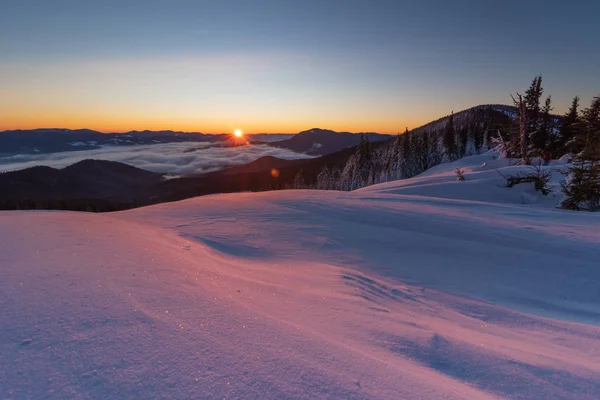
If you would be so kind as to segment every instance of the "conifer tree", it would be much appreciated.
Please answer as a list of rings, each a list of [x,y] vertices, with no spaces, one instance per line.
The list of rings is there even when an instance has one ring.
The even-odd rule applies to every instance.
[[[443,144],[445,148],[447,157],[449,161],[453,161],[456,159],[458,151],[457,152],[456,137],[453,114],[452,112],[448,119],[444,133],[443,140]]]
[[[367,185],[372,178],[374,174],[373,167],[373,156],[370,141],[363,135],[361,135],[361,139],[356,153],[358,173],[362,185]]]
[[[306,187],[305,181],[303,173],[303,170],[301,170],[294,176],[293,187],[295,189],[302,189]]]
[[[575,144],[575,139],[578,135],[578,133],[581,128],[581,123],[578,110],[579,106],[579,97],[577,96],[573,99],[569,109],[563,118],[560,128],[560,142],[567,152],[572,153],[576,153],[577,151]]]
[[[534,78],[529,88],[525,91],[525,95],[523,97],[527,114],[527,135],[531,137],[533,135],[538,131],[540,123],[540,118],[541,114],[540,105],[541,97],[543,93],[542,82],[542,76],[540,75]]]
[[[552,115],[550,114],[552,110],[551,101],[551,96],[547,96],[539,117],[539,123],[537,124],[537,128],[532,134],[532,138],[531,140],[533,149],[538,153],[551,147],[550,144],[554,126]]]
[[[521,163],[528,166],[530,163],[528,148],[529,137],[528,132],[528,122],[526,102],[524,100],[521,94],[517,93],[516,98],[511,95],[514,103],[518,110],[518,134],[515,134],[514,129],[511,133],[512,138],[508,144],[507,152],[510,157],[515,157],[517,153],[521,159]]]
[[[401,164],[402,160],[402,145],[403,139],[401,134],[397,134],[392,147],[392,163],[391,168],[394,179],[400,177]]]
[[[569,178],[562,185],[566,198],[562,204],[563,208],[574,210],[600,211],[600,97],[594,97],[591,106],[582,112],[582,126],[574,140],[575,146],[583,149],[575,156]]]
[[[402,159],[401,163],[402,175],[403,178],[407,178],[412,176],[412,171],[413,167],[412,162],[412,150],[413,146],[412,141],[412,134],[409,133],[407,128],[403,136],[402,143]]]
[[[429,168],[429,156],[430,136],[429,132],[425,131],[420,134],[418,138],[418,149],[417,153],[419,165],[419,172],[423,172]]]
[[[326,165],[317,176],[316,185],[318,190],[329,190],[333,189],[332,175],[330,170],[327,165]]]
[[[476,123],[472,123],[469,128],[469,135],[472,136],[473,140],[473,146],[475,150],[476,153],[479,153],[484,143],[484,130],[479,128],[479,127]]]
[[[461,158],[466,156],[469,139],[469,132],[467,126],[465,125],[460,129],[458,134],[459,142],[459,154]]]

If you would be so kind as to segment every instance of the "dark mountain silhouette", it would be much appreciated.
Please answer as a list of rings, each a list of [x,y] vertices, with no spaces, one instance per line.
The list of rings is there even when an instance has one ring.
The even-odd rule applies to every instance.
[[[95,149],[105,145],[128,145],[151,144],[181,142],[218,142],[227,140],[231,135],[225,134],[214,134],[188,133],[172,131],[133,131],[125,133],[103,133],[86,129],[77,130],[61,129],[37,129],[33,130],[13,130],[0,132],[0,154],[31,153],[45,153]]]
[[[381,141],[390,139],[391,135],[386,135],[374,133],[355,134],[347,132],[338,132],[324,129],[314,128],[309,130],[301,132],[286,140],[271,143],[272,146],[291,150],[295,152],[304,153],[312,155],[322,155],[332,153],[350,147],[358,145],[362,134],[372,142]]]
[[[106,133],[85,129],[78,130],[60,129],[36,129],[34,130],[13,130],[0,132],[0,154],[54,153],[59,152],[96,149],[102,146],[134,145],[189,142],[200,142],[223,143],[223,146],[233,146],[231,134],[206,134],[194,132],[189,133],[174,131],[133,131],[125,133]],[[264,134],[248,135],[247,139],[254,144],[268,144],[272,146],[289,149],[296,152],[314,155],[322,155],[334,152],[349,147],[357,145],[360,140],[360,135],[346,132],[335,132],[330,130],[312,129],[295,135],[273,135],[280,141],[271,141],[269,136]],[[365,133],[370,141],[386,140],[390,136],[373,133]]]
[[[84,160],[63,169],[56,169],[48,167],[35,167],[17,171],[0,174],[0,200],[8,201],[29,200],[37,201],[54,200],[90,199],[104,199],[121,202],[145,202],[155,194],[151,187],[163,181],[162,175],[157,174],[117,162],[94,160]]]

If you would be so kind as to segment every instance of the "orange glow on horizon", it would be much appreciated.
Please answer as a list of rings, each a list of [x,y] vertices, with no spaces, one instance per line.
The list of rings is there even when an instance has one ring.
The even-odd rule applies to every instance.
[[[216,133],[226,133],[235,135],[236,126],[244,126],[243,135],[261,133],[296,133],[314,128],[330,129],[336,131],[354,132],[403,133],[406,127],[412,129],[443,116],[438,112],[411,114],[409,119],[399,116],[392,118],[377,118],[353,115],[307,116],[295,118],[284,115],[265,116],[261,115],[251,115],[247,112],[233,117],[222,115],[207,117],[202,115],[157,113],[153,115],[143,112],[128,110],[121,110],[114,112],[107,110],[74,110],[67,112],[61,109],[40,109],[9,107],[3,108],[0,100],[0,131],[21,129],[25,130],[42,128],[89,129],[105,133],[118,133],[149,130],[156,131],[167,130],[187,132]]]
[[[246,128],[240,137],[235,131],[228,122],[188,120],[181,119],[132,117],[128,118],[119,116],[112,118],[101,116],[94,116],[88,117],[80,116],[37,113],[37,115],[19,115],[15,113],[11,115],[3,115],[0,111],[0,131],[9,130],[26,130],[42,128],[89,129],[105,133],[122,133],[132,131],[142,131],[146,130],[155,131],[167,130],[187,132],[218,133],[232,132],[234,137],[241,138],[246,134],[269,133],[295,133],[314,128],[330,129],[341,132],[374,132],[391,134],[404,132],[405,128],[412,129],[439,117],[426,118],[397,123],[380,121],[338,121],[337,119],[325,120],[320,119],[316,120],[294,121],[279,119],[267,121],[243,121]]]

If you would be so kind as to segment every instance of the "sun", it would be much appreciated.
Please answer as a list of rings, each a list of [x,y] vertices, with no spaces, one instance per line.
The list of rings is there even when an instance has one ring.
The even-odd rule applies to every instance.
[[[243,136],[243,131],[239,129],[236,129],[234,132],[234,136],[238,138],[244,137]]]

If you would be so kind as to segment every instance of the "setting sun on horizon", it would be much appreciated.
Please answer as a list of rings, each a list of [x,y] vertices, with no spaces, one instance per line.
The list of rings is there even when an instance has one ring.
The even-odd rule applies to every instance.
[[[244,135],[242,130],[238,129],[237,128],[234,132],[234,136],[237,138],[242,138],[243,136]]]

